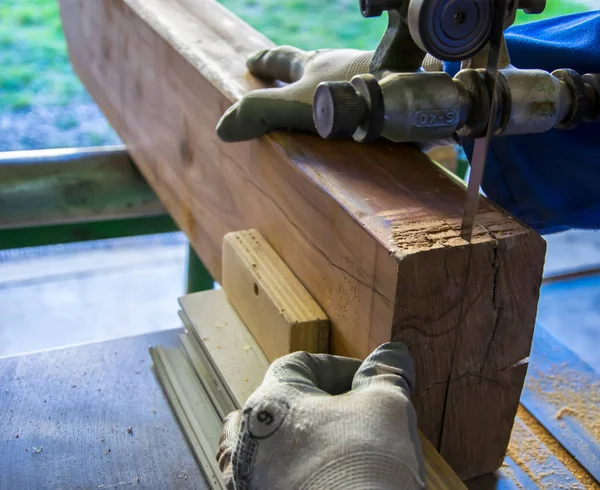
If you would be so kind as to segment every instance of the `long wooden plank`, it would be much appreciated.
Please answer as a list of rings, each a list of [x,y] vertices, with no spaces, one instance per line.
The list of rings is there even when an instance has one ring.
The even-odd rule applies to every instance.
[[[194,246],[216,280],[221,278],[221,238],[229,231],[252,228],[260,231],[324,310],[332,325],[331,346],[333,352],[363,358],[376,346],[391,338],[406,341],[416,362],[418,385],[414,399],[422,430],[463,479],[493,470],[501,464],[524,380],[539,291],[545,245],[540,237],[482,199],[473,244],[467,245],[458,235],[465,190],[413,147],[385,144],[363,146],[349,142],[323,141],[309,135],[279,133],[241,144],[222,144],[213,130],[223,110],[249,90],[266,86],[246,73],[245,58],[249,53],[273,44],[212,0],[108,0],[101,2],[61,0],[61,13],[74,67],[129,149],[137,165]]]

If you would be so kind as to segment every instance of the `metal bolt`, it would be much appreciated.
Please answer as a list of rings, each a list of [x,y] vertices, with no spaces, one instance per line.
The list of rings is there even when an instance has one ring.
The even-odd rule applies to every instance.
[[[401,8],[404,3],[410,0],[360,0],[360,6],[361,14],[365,17],[378,17],[382,15],[383,11],[397,9]]]
[[[545,10],[546,4],[546,0],[519,0],[519,8],[524,10],[525,13],[530,14],[541,14]]]

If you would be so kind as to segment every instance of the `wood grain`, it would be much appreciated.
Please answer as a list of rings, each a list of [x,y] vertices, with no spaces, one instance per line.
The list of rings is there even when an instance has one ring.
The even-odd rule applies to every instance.
[[[229,302],[236,310],[270,361],[295,351],[318,352],[328,352],[329,329],[329,321],[323,311],[260,233],[255,230],[246,230],[227,234],[224,238],[223,247],[222,285],[227,295]]]
[[[223,144],[213,130],[223,110],[250,90],[266,85],[245,72],[246,55],[273,44],[212,0],[106,0],[102,2],[59,0],[73,66],[127,146],[136,163],[216,279],[221,280],[221,240],[228,231],[253,228],[261,232],[326,313],[331,322],[331,351],[360,358],[389,338],[406,341],[415,360],[418,384],[414,399],[422,430],[463,479],[494,470],[500,463],[506,448],[525,374],[541,280],[545,243],[539,236],[483,199],[472,244],[460,240],[458,231],[465,191],[452,177],[411,146],[323,141],[309,135],[278,133],[247,143]]]

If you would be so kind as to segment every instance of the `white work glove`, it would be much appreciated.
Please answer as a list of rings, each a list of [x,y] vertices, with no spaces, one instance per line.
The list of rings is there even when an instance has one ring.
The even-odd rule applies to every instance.
[[[281,46],[273,49],[260,51],[249,58],[246,64],[251,73],[262,78],[279,80],[290,84],[280,88],[264,89],[251,91],[226,111],[217,125],[217,134],[223,141],[232,142],[248,140],[258,137],[267,132],[278,129],[317,132],[314,125],[312,107],[314,94],[319,83],[326,81],[350,81],[356,74],[368,73],[373,52],[348,49],[327,49],[307,52],[291,46]]]
[[[405,343],[395,342],[385,344],[378,348],[363,362],[353,359],[322,354],[294,353],[276,360],[269,369],[261,385],[247,401],[243,409],[229,415],[224,424],[217,456],[228,489],[245,490],[369,490],[424,489],[424,469],[415,413],[409,399],[414,376],[412,363]]]

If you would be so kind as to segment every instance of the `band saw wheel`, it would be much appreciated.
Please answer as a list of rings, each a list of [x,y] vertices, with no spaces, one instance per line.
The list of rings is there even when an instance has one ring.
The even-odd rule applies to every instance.
[[[493,18],[493,0],[411,0],[408,11],[408,24],[411,35],[419,47],[442,61],[459,61],[472,57],[484,47],[488,40],[491,30]]]

